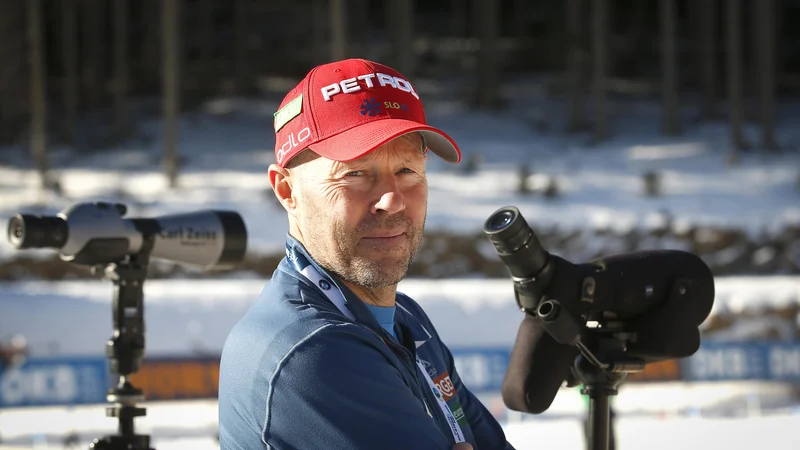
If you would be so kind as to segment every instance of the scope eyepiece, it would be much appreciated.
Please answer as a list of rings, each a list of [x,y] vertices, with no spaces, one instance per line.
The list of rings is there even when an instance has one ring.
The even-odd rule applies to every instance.
[[[533,231],[524,218],[517,207],[507,206],[499,209],[489,216],[484,225],[484,232],[494,247],[498,255],[506,266],[512,276],[519,278],[529,278],[537,274],[546,264],[548,255],[544,250]]]
[[[60,217],[56,216],[47,216],[23,214],[17,214],[10,219],[7,230],[9,242],[17,249],[38,248],[60,248],[64,246],[68,237],[68,229],[66,221]]]
[[[518,250],[530,240],[532,231],[518,209],[512,206],[508,206],[498,210],[487,219],[484,225],[484,232],[495,247],[498,254],[507,254],[516,252]]]
[[[485,230],[493,232],[500,232],[509,226],[514,220],[517,217],[518,213],[510,209],[504,208],[494,214],[488,218],[485,225]]]

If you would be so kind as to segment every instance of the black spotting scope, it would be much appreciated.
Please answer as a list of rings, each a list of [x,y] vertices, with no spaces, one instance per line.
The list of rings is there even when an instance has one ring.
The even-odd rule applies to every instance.
[[[45,248],[59,249],[62,260],[77,264],[94,265],[118,261],[129,255],[137,254],[151,238],[149,257],[169,260],[180,264],[204,268],[223,268],[241,262],[246,252],[247,234],[245,225],[239,214],[231,211],[206,210],[182,214],[166,215],[154,218],[122,218],[127,212],[126,205],[100,202],[75,204],[53,216],[18,214],[11,218],[8,225],[8,239],[16,249]]]
[[[546,251],[516,206],[507,206],[497,210],[485,222],[484,231],[511,276],[517,305],[525,314],[512,352],[511,361],[503,383],[503,400],[510,409],[538,414],[545,411],[564,382],[590,384],[596,381],[587,376],[586,363],[613,377],[613,382],[603,384],[606,391],[615,394],[616,385],[625,374],[641,371],[648,362],[691,356],[700,346],[699,327],[711,312],[714,298],[714,280],[710,269],[699,257],[689,252],[673,250],[640,251],[603,257],[581,264],[575,264]]]

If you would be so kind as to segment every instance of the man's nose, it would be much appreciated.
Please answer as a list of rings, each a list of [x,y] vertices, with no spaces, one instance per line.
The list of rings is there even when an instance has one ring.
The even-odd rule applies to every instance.
[[[393,180],[381,183],[380,196],[377,201],[373,204],[371,213],[376,214],[383,212],[393,214],[401,211],[405,209],[405,202],[396,180],[392,179]]]

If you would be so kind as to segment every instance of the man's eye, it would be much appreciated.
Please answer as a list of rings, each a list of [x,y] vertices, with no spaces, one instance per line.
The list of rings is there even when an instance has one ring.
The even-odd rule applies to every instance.
[[[364,174],[364,171],[362,170],[355,170],[357,171],[352,171],[345,174],[346,177],[356,176],[360,176]]]
[[[414,170],[413,170],[409,168],[403,168],[397,173],[415,173]]]

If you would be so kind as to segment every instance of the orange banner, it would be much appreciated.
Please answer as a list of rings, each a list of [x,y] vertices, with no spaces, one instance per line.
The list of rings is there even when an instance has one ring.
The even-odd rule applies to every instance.
[[[219,368],[219,360],[149,360],[143,361],[139,371],[131,376],[131,381],[133,385],[143,390],[146,400],[162,400],[206,398],[216,398],[218,394]]]
[[[647,364],[642,372],[628,374],[626,380],[633,382],[667,381],[675,381],[681,379],[681,372],[678,360],[672,359]]]

